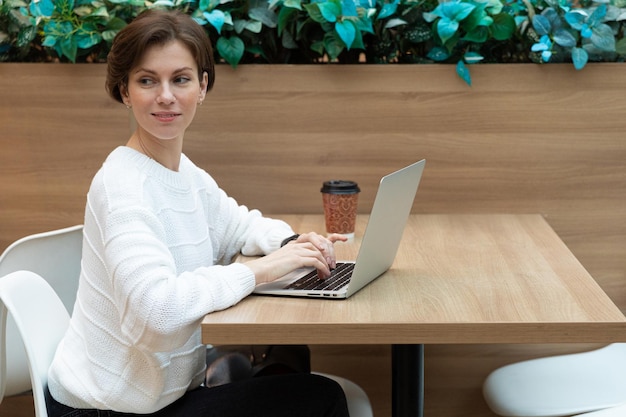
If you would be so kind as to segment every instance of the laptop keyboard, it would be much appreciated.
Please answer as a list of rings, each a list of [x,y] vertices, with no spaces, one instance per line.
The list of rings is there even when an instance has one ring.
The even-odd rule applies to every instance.
[[[304,290],[336,290],[346,285],[351,277],[355,263],[337,263],[336,268],[331,272],[331,276],[324,280],[319,279],[315,270],[286,286],[285,289]]]

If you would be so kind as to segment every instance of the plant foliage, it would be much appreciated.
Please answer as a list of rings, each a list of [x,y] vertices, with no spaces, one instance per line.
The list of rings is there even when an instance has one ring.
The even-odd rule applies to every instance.
[[[183,10],[204,26],[214,45],[217,59],[234,67],[247,63],[451,63],[456,65],[457,74],[471,85],[469,65],[480,62],[570,62],[579,70],[589,62],[622,62],[626,56],[626,0],[275,0],[0,0],[0,61],[19,62],[32,61],[103,62],[116,33],[146,8],[171,8]]]

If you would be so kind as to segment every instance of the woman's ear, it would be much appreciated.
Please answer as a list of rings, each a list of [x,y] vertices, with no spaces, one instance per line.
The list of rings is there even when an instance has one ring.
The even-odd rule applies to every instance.
[[[119,86],[119,90],[121,98],[122,98],[123,104],[130,108],[131,106],[131,104],[128,92],[126,85],[123,84]]]
[[[202,104],[206,96],[208,85],[208,74],[205,70],[202,74],[202,78],[200,81],[200,91],[198,99],[198,104]]]

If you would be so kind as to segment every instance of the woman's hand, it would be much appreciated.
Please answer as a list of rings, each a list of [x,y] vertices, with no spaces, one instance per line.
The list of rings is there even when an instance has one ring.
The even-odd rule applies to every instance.
[[[272,253],[263,257],[255,259],[245,264],[254,272],[257,284],[275,280],[296,269],[304,267],[312,267],[316,269],[320,278],[324,279],[329,277],[332,269],[336,267],[336,260],[334,250],[334,243],[338,241],[347,241],[346,237],[339,234],[332,234],[327,237],[326,237],[313,232],[302,234],[295,240],[290,242],[283,247]]]

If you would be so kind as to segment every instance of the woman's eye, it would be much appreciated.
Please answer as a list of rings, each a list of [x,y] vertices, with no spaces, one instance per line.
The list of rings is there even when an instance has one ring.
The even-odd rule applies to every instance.
[[[183,84],[188,82],[192,80],[188,77],[184,76],[180,76],[175,78],[175,82],[178,84]]]
[[[153,84],[153,80],[149,78],[142,78],[138,80],[141,85],[151,85]]]

